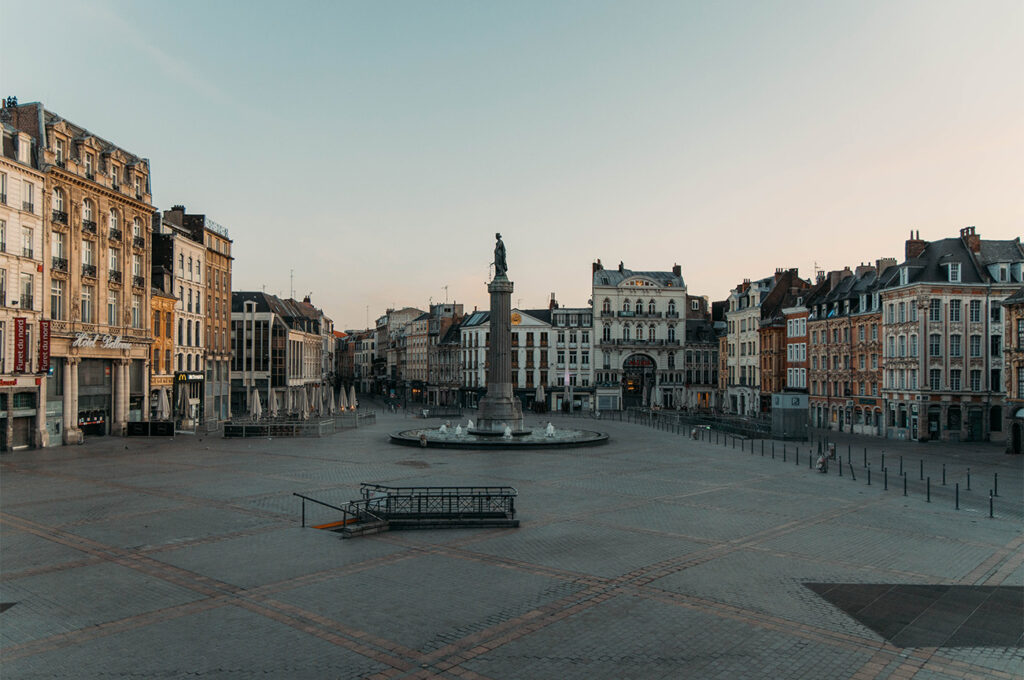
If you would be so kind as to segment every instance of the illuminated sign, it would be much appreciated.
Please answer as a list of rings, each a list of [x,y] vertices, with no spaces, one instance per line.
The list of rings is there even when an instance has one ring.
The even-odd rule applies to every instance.
[[[79,332],[72,343],[72,347],[87,347],[94,348],[98,346],[107,349],[130,349],[132,344],[122,341],[122,335],[113,336],[105,334],[104,335]]]

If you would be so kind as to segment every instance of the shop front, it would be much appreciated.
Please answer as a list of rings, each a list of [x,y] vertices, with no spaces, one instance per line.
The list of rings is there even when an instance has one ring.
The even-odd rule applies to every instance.
[[[205,393],[204,387],[205,383],[204,374],[200,372],[175,372],[174,377],[174,388],[173,417],[180,428],[187,429],[193,429],[201,423],[203,416],[203,409]]]
[[[3,425],[0,429],[0,450],[9,451],[45,446],[45,408],[40,410],[40,396],[45,390],[45,379],[40,376],[20,376],[0,379],[0,421]]]

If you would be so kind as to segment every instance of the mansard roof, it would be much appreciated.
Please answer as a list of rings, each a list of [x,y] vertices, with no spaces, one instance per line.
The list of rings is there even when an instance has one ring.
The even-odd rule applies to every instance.
[[[621,269],[600,269],[593,273],[593,286],[618,286],[631,279],[647,279],[661,287],[685,288],[685,284],[682,278],[671,271],[636,271],[623,268]]]

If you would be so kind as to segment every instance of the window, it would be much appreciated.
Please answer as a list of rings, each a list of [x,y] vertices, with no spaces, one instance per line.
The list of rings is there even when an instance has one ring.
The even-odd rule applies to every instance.
[[[973,323],[980,323],[981,319],[981,300],[971,300],[969,304],[969,321]]]
[[[65,196],[63,191],[56,187],[53,191],[53,203],[52,210],[59,212],[65,212]]]
[[[169,340],[172,336],[172,329],[171,312],[164,312],[164,321],[165,335]],[[168,357],[167,362],[168,367],[170,364],[170,359]]]
[[[142,277],[142,258],[140,254],[132,253],[132,270],[133,276],[138,277]]]
[[[970,357],[981,357],[981,339],[982,339],[980,335],[971,335],[970,338]]]
[[[623,328],[623,337],[622,335],[623,340],[629,341],[631,338],[631,329],[629,325],[624,325]]]
[[[976,392],[981,391],[981,370],[970,370],[970,390]]]
[[[961,391],[961,369],[950,369],[950,391]]]
[[[910,337],[910,357],[918,357],[918,338],[916,334],[912,334]]]
[[[961,322],[961,301],[957,299],[949,301],[949,322]]]
[[[929,386],[931,390],[936,391],[941,390],[941,369],[930,369],[929,374]]]
[[[656,313],[656,305],[655,300],[651,299],[648,304],[648,313],[652,315]]]
[[[898,318],[898,322],[903,323],[906,321],[906,307],[905,302],[900,301],[897,306]]]
[[[20,309],[29,310],[35,309],[34,304],[34,278],[32,274],[22,273],[20,280],[21,284],[20,297]]]
[[[87,286],[82,286],[81,295],[81,319],[83,323],[93,323],[94,318],[93,309],[94,287],[85,285]]]
[[[643,313],[643,305],[642,301],[638,299],[635,304],[635,312],[638,316],[639,315]]]
[[[6,252],[6,220],[0,220],[0,252]]]
[[[960,263],[951,263],[949,265],[948,276],[949,282],[960,282],[960,270],[961,266]]]
[[[137,217],[133,219],[133,237],[138,238],[142,238],[142,224],[140,219]]]
[[[670,326],[667,331],[667,340],[670,342],[674,342],[676,339],[676,332],[674,326]]]
[[[181,318],[178,321],[178,330],[177,345],[184,345],[184,322]]]
[[[23,183],[23,210],[30,213],[34,213],[34,184],[26,180]]]
[[[109,267],[110,271],[115,272],[120,271],[119,254],[120,256],[119,250],[115,248],[109,248]]]
[[[90,240],[83,240],[83,252],[82,259],[84,265],[95,265],[94,248],[94,243]]]
[[[51,299],[50,310],[51,318],[55,320],[65,320],[64,305],[64,281],[57,279],[51,279]]]
[[[623,302],[622,307],[622,311],[628,313],[630,310],[630,300],[626,298]]]
[[[113,326],[119,325],[119,305],[118,296],[116,291],[109,291],[108,295],[107,310],[107,324]]]
[[[22,257],[34,258],[34,233],[32,228],[26,227],[22,227]]]
[[[141,176],[139,173],[135,173],[134,178],[134,189],[136,196],[142,196],[142,187]]]
[[[132,300],[131,319],[132,327],[137,329],[142,327],[141,326],[142,297],[137,294],[132,294]]]
[[[940,334],[931,334],[929,337],[929,357],[936,357],[941,356],[942,339]]]
[[[89,222],[93,222],[95,218],[94,216],[93,205],[92,201],[89,199],[84,199],[82,207],[82,217],[83,221]]]
[[[667,311],[670,316],[676,314],[676,305],[674,300],[669,300]]]
[[[610,299],[605,298],[602,304],[602,313],[606,314],[611,312],[611,306]],[[215,284],[219,282],[219,277],[215,277]]]
[[[656,327],[652,324],[648,330],[648,339],[650,342],[654,342],[656,338]]]
[[[179,275],[183,277],[184,275],[184,256],[183,254],[179,254]]]
[[[85,168],[87,177],[91,179],[94,173],[94,157],[92,153],[85,153]]]
[[[154,337],[160,337],[160,320],[161,316],[159,311],[155,311],[153,314],[153,319],[152,323],[153,327],[153,333]]]
[[[119,228],[119,214],[116,209],[111,208],[109,214],[109,227],[111,230],[115,230]]]
[[[941,321],[941,300],[937,299],[931,299],[929,305],[929,321],[933,322],[937,322]]]
[[[961,338],[962,336],[958,334],[952,334],[949,339],[950,341],[950,357],[958,357],[962,356]]]
[[[602,339],[605,342],[611,342],[611,329],[610,325],[606,324],[603,326]]]
[[[0,204],[7,204],[7,173],[0,173]]]

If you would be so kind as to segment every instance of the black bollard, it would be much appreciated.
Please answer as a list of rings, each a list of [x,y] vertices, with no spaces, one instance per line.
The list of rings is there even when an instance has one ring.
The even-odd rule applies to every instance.
[[[850,465],[849,467],[849,471],[851,475],[851,480],[856,481],[855,471],[854,466]]]
[[[900,467],[899,470],[900,476],[904,476],[903,458],[901,455],[899,458],[900,463]]]
[[[959,511],[959,483],[955,483],[955,509]]]
[[[968,466],[967,471],[967,477],[966,475],[967,480],[967,484],[966,488],[967,490],[971,490],[970,483],[970,477],[971,477],[970,473],[970,469]]]
[[[993,519],[993,498],[991,490],[990,489],[989,504],[989,517]]]
[[[994,474],[994,483],[993,496],[999,497],[998,496],[998,474],[996,471]]]
[[[887,490],[888,486],[887,479],[887,468],[883,468],[883,475],[884,485],[883,490]]]
[[[863,461],[864,459],[863,467],[867,467],[867,457],[866,446],[864,449],[864,456]]]
[[[881,454],[881,458],[880,467],[885,468],[885,456],[884,449]]]
[[[944,462],[942,465],[942,485],[945,486],[946,484],[946,466]]]
[[[926,486],[926,502],[930,502],[930,477],[931,476],[927,477]]]
[[[786,462],[787,458],[786,457],[786,447],[784,444],[783,449],[783,462]]]
[[[869,463],[866,467],[867,473],[867,485],[871,485],[871,469]]]
[[[838,459],[838,473],[841,478],[843,475],[843,470],[841,456]]]
[[[799,466],[799,447],[795,447],[795,465]]]
[[[920,462],[920,478],[919,476],[920,481],[924,481],[923,468],[923,459],[921,459]]]
[[[852,468],[852,460],[850,450],[848,445],[848,457],[847,461],[848,465]]]
[[[907,497],[907,477],[904,473],[904,475],[902,475],[903,481],[903,495]]]
[[[772,459],[776,458],[775,457],[775,453],[774,448],[773,446],[772,453]]]
[[[771,447],[773,457],[774,455],[775,443],[774,444],[774,440]],[[762,448],[762,455],[764,455],[763,445]]]

